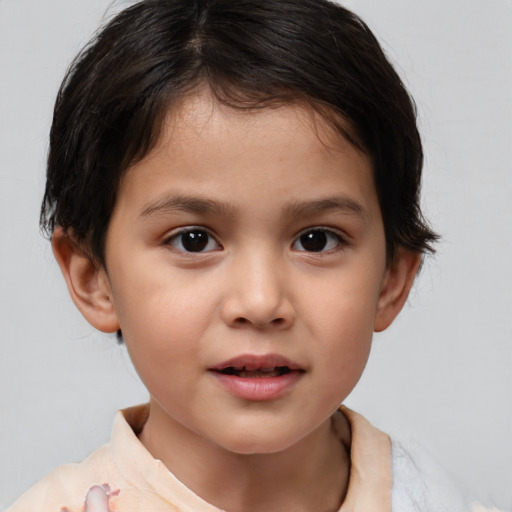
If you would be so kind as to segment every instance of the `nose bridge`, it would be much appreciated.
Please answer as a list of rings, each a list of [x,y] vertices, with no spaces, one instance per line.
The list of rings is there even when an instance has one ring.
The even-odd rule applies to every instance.
[[[226,319],[229,323],[238,325],[250,323],[258,328],[264,328],[271,325],[282,326],[290,325],[293,321],[294,315],[292,304],[287,290],[286,271],[282,256],[264,246],[249,248],[235,256],[229,278],[229,292],[225,306]]]

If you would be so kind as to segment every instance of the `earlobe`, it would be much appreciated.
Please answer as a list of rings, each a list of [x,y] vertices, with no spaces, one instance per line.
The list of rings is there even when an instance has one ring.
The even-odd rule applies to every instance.
[[[120,329],[112,298],[112,293],[106,272],[102,266],[92,260],[76,242],[70,234],[59,227],[54,230],[52,238],[52,246],[54,254],[65,280],[72,299],[86,320],[97,329],[103,332],[114,332]]]
[[[399,249],[398,253],[394,261],[390,265],[384,277],[379,299],[374,328],[374,332],[380,332],[389,327],[404,306],[417,273],[421,262],[421,254],[403,249]]]

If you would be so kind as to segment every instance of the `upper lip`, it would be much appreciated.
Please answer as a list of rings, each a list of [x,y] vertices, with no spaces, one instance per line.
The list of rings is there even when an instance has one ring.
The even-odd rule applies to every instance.
[[[244,369],[250,371],[265,369],[271,369],[279,367],[286,367],[290,370],[303,370],[303,368],[298,364],[283,356],[276,354],[265,354],[261,355],[253,354],[247,354],[238,356],[232,358],[210,368],[210,370],[219,371],[225,370],[227,368]]]

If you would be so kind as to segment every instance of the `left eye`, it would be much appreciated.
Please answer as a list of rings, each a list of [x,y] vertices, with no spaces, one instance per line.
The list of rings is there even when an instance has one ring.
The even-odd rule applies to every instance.
[[[292,246],[293,249],[298,251],[315,252],[325,252],[334,249],[343,244],[343,240],[340,236],[333,232],[325,229],[321,229],[311,229],[302,233],[295,241]]]
[[[169,238],[167,243],[179,251],[190,253],[194,253],[207,252],[219,249],[220,246],[213,236],[209,234],[206,230],[198,228],[193,228],[189,229],[183,230]]]

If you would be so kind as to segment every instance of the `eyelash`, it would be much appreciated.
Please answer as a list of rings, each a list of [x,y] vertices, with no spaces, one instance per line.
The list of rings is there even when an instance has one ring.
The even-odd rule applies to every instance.
[[[177,232],[166,238],[163,245],[168,245],[180,252],[186,254],[198,254],[207,253],[222,247],[210,233],[205,228],[192,226],[181,229]],[[212,241],[216,244],[216,249],[194,251],[192,250],[187,250],[183,245],[183,241],[181,237],[186,234],[193,234],[191,233],[201,234],[201,237],[198,236],[196,241],[192,239],[192,242],[203,242],[206,240],[201,240],[203,234],[207,236],[205,248],[210,245]],[[182,247],[176,247],[175,242],[179,242]]]
[[[319,254],[332,253],[338,251],[343,247],[347,245],[347,241],[339,234],[331,229],[320,227],[312,227],[300,232],[294,240],[292,244],[292,249],[298,252],[302,252],[310,254]],[[206,228],[192,226],[181,229],[164,240],[164,244],[172,247],[181,253],[188,254],[202,254],[212,252],[215,250],[222,249],[221,245]],[[306,236],[310,236],[310,242],[315,243],[315,240],[311,237],[318,234],[324,235],[325,239],[316,240],[317,244],[319,241],[322,246],[318,249],[308,248],[298,249],[297,244],[301,243],[303,247],[308,240],[300,240]],[[196,234],[188,242],[197,243],[198,250],[189,250],[184,246],[182,237],[187,234]],[[207,248],[214,242],[215,248]],[[325,250],[325,245],[332,245]]]
[[[299,252],[305,252],[309,254],[324,254],[333,253],[338,251],[345,246],[348,245],[347,241],[338,233],[331,229],[319,226],[306,229],[299,233],[292,245],[292,247]],[[325,243],[329,245],[329,237],[331,240],[331,246],[333,241],[335,245],[326,249],[323,247],[318,250],[296,249],[295,246],[301,241],[302,237],[314,234],[323,234],[326,238]]]

